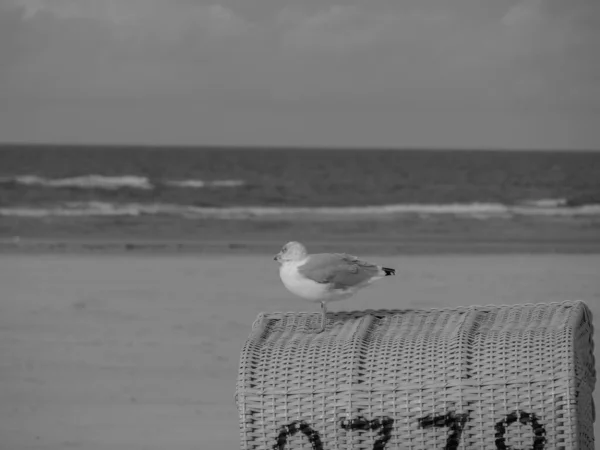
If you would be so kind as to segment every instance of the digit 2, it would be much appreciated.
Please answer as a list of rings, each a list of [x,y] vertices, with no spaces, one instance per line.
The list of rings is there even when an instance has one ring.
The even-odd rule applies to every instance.
[[[381,430],[379,433],[379,437],[375,442],[373,446],[373,450],[384,450],[388,441],[390,440],[394,421],[392,418],[386,416],[374,419],[369,421],[369,420],[361,416],[347,421],[343,419],[341,420],[340,424],[343,429],[347,431],[357,430],[360,431],[370,431]]]

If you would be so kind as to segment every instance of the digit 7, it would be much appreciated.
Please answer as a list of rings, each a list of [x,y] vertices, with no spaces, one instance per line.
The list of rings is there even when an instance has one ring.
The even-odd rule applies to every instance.
[[[460,443],[460,439],[465,425],[469,418],[468,414],[464,413],[458,413],[450,412],[443,415],[433,416],[429,415],[418,419],[420,427],[425,428],[423,429],[434,427],[446,427],[450,428],[450,432],[447,438],[444,450],[457,450]]]

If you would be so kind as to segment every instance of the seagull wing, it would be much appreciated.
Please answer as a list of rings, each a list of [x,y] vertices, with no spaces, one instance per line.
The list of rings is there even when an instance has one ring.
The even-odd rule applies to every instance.
[[[354,256],[346,254],[340,254],[324,253],[310,255],[304,265],[298,267],[298,271],[301,275],[318,283],[332,285],[332,289],[348,289],[362,284],[381,274],[381,267],[361,260]]]

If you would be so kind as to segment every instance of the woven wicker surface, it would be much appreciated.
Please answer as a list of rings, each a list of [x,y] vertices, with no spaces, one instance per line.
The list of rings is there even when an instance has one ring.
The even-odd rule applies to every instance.
[[[261,313],[253,325],[252,331],[242,350],[236,394],[241,423],[241,447],[245,449],[413,449],[594,449],[593,425],[594,413],[592,394],[595,384],[591,312],[581,300],[557,303],[470,307],[427,310],[376,310],[329,313],[327,331],[318,335],[320,313]]]

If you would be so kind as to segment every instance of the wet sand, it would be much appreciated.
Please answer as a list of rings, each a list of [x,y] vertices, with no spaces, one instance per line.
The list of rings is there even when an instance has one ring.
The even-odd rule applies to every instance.
[[[193,449],[229,450],[239,448],[238,414],[234,402],[239,351],[257,314],[262,311],[317,310],[315,306],[296,299],[282,287],[271,255],[208,254],[110,253],[88,251],[79,253],[43,252],[2,253],[0,257],[0,448],[9,450],[56,449],[172,450]],[[447,306],[559,301],[569,299],[584,299],[594,313],[596,329],[600,329],[600,254],[536,254],[372,256],[360,254],[397,268],[399,276],[382,282],[348,301],[331,304],[331,309],[426,308]],[[600,335],[595,331],[596,358],[600,358]],[[600,440],[600,421],[596,421],[595,435]],[[596,406],[600,404],[599,387],[594,393]]]

